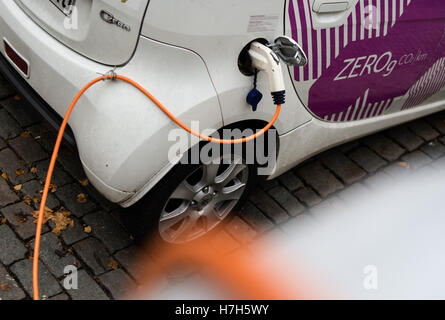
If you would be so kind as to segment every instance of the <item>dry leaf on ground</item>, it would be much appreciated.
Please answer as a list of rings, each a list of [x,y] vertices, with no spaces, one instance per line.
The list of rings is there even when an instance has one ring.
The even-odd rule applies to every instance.
[[[110,260],[108,264],[108,268],[109,267],[114,270],[118,269],[118,267],[119,267],[117,262],[115,260],[111,259]]]
[[[14,186],[14,190],[19,191],[21,190],[23,185],[21,184]]]
[[[89,184],[89,180],[86,178],[82,178],[84,179],[80,179],[79,182],[82,186],[87,186]]]
[[[49,208],[45,206],[45,212],[43,222],[44,224],[49,221],[52,221],[55,225],[52,231],[55,235],[60,235],[61,231],[65,230],[69,225],[72,229],[74,226],[74,221],[71,217],[70,219],[71,212],[67,211],[59,211],[55,212]],[[33,217],[37,219],[38,219],[39,211],[34,211],[33,213]],[[37,220],[33,222],[36,224]]]
[[[32,167],[30,170],[30,171],[32,174],[36,174],[38,170],[37,169],[36,167]]]
[[[77,195],[77,202],[82,204],[87,202],[87,198],[85,194],[83,193],[81,193]]]
[[[20,176],[24,174],[25,172],[25,170],[23,169],[17,169],[15,172],[17,176]]]
[[[8,283],[2,283],[0,286],[1,290],[4,291],[9,291],[11,289],[11,285]]]
[[[402,161],[397,163],[399,164],[398,165],[407,169],[411,168],[410,167],[410,166],[408,162],[404,162]]]
[[[89,233],[93,232],[92,231],[92,227],[90,226],[85,226],[84,228],[84,232]]]
[[[2,173],[1,175],[4,180],[8,180],[8,177],[6,173]]]
[[[31,136],[31,135],[30,131],[24,131],[21,133],[21,137],[26,138],[30,138]]]

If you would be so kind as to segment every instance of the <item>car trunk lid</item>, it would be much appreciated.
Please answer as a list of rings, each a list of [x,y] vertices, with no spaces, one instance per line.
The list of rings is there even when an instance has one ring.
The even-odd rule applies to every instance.
[[[37,23],[50,34],[68,47],[89,58],[98,62],[109,65],[122,65],[129,61],[132,56],[137,44],[141,26],[149,1],[150,0],[40,0],[16,0],[19,6]]]

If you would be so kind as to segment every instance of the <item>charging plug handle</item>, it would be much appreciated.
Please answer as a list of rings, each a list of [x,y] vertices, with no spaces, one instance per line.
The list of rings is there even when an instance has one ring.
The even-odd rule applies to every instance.
[[[274,102],[277,105],[285,103],[285,89],[283,73],[282,67],[279,58],[273,50],[266,46],[258,42],[253,42],[250,47],[249,54],[251,58],[253,67],[268,74],[270,89]]]

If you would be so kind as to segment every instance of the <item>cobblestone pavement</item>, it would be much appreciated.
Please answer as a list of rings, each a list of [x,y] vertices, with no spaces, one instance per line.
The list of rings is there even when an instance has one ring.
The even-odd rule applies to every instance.
[[[211,243],[222,253],[228,253],[253,240],[260,235],[271,230],[291,230],[298,216],[311,214],[310,207],[328,204],[332,198],[342,201],[347,194],[352,194],[358,190],[376,188],[380,183],[394,179],[399,180],[422,167],[428,166],[436,170],[445,169],[445,113],[441,112],[335,148],[316,156],[276,179],[261,182],[242,211],[229,222],[224,230],[215,236]],[[132,259],[140,254],[120,220],[121,209],[104,200],[90,185],[85,185],[85,177],[75,150],[65,144],[61,150],[53,181],[54,187],[48,200],[48,206],[56,212],[62,207],[71,212],[75,224],[57,235],[50,231],[55,225],[51,220],[44,226],[41,249],[40,279],[41,293],[49,299],[111,299],[123,296],[123,284],[136,284],[142,268],[132,263]],[[0,299],[30,299],[32,294],[31,272],[32,264],[31,259],[35,226],[32,212],[37,209],[51,151],[55,140],[56,132],[0,77],[0,204]],[[65,290],[62,286],[66,264],[79,266],[79,290]],[[166,274],[165,283],[173,282],[175,277]]]

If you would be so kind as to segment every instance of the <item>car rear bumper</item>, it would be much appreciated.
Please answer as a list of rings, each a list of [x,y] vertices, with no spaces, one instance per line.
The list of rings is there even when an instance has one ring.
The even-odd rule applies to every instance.
[[[168,172],[165,168],[171,167],[168,157],[169,148],[176,141],[168,141],[168,134],[177,127],[152,102],[130,85],[116,81],[105,81],[97,84],[83,95],[71,116],[69,123],[73,133],[85,171],[92,184],[107,198],[114,202],[129,206],[146,193]],[[0,40],[4,38],[30,63],[29,79],[18,79],[16,74],[12,77],[18,85],[22,84],[22,93],[29,96],[35,106],[50,106],[58,115],[59,119],[64,116],[72,100],[85,84],[98,77],[98,73],[106,73],[111,68],[81,56],[52,37],[31,20],[13,1],[0,1]],[[201,128],[220,128],[222,124],[221,112],[217,97],[204,62],[198,55],[188,50],[167,45],[141,37],[135,54],[130,62],[118,70],[119,73],[137,81],[167,106],[170,111],[190,126],[195,116],[199,115]],[[4,47],[0,44],[0,53],[5,55]]]

